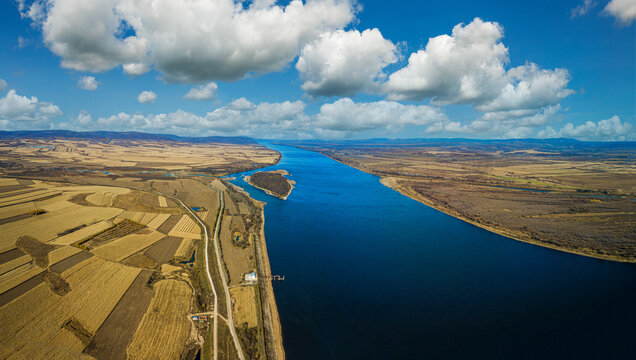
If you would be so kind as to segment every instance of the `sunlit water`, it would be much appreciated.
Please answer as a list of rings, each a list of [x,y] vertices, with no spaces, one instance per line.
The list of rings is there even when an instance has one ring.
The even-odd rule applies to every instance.
[[[511,240],[468,224],[423,205],[383,186],[376,177],[341,164],[319,154],[289,147],[267,145],[283,153],[283,160],[271,169],[288,169],[297,185],[287,201],[278,200],[245,183],[240,176],[235,181],[255,198],[267,202],[265,233],[273,275],[285,275],[285,281],[275,282],[275,293],[282,324],[285,350],[289,359],[413,359],[436,358],[627,358],[634,356],[636,336],[636,266],[598,260],[555,251]]]

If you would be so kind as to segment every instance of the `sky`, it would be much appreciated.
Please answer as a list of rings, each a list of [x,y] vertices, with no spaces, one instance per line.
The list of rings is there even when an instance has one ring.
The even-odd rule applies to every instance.
[[[194,136],[245,136],[274,139],[439,138],[546,138],[565,137],[583,140],[636,140],[636,0],[432,1],[321,0],[289,1],[257,0],[246,1],[218,0],[7,0],[0,3],[0,130],[35,130],[46,129],[136,131]]]

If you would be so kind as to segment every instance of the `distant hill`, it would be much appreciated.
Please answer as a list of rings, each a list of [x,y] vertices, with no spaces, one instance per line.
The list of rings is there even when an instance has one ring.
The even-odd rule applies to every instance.
[[[0,131],[0,140],[5,139],[53,139],[57,138],[74,139],[101,140],[144,140],[167,141],[178,141],[192,143],[216,143],[239,144],[254,144],[258,143],[254,139],[247,137],[225,137],[221,136],[199,137],[183,137],[175,135],[165,134],[155,134],[139,132],[123,132],[103,131],[79,132],[64,130],[42,130],[38,131]]]
[[[598,150],[609,151],[636,151],[636,141],[623,141],[601,142],[581,141],[568,138],[538,139],[507,139],[503,140],[483,139],[471,139],[457,138],[453,139],[439,138],[388,139],[384,138],[375,138],[373,139],[349,140],[309,140],[287,141],[277,141],[277,143],[296,146],[337,148],[343,147],[427,147],[464,148],[468,149],[514,151],[520,150],[565,151],[594,151]]]

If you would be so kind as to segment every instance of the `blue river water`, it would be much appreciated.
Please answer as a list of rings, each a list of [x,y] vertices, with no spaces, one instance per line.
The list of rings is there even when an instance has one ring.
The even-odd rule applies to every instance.
[[[266,144],[283,154],[282,162],[266,170],[283,169],[289,171],[296,185],[287,201],[279,200],[245,183],[240,173],[234,182],[248,191],[252,197],[265,202],[265,232],[272,273],[285,276],[285,280],[275,282],[274,289],[282,324],[284,345],[288,359],[436,359],[633,358],[636,341],[636,266],[599,260],[560,252],[507,239],[441,213],[383,186],[377,177],[341,164],[319,154],[290,147]]]

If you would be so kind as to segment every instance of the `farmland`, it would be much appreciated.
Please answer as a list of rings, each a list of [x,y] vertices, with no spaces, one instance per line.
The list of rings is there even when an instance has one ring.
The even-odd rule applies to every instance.
[[[203,356],[217,347],[219,357],[237,358],[239,351],[250,358],[280,358],[266,355],[273,344],[265,342],[265,326],[271,326],[271,318],[260,319],[259,285],[242,283],[244,274],[258,269],[254,246],[262,232],[259,206],[215,177],[195,177],[189,173],[222,174],[230,169],[271,164],[278,161],[278,153],[252,144],[197,144],[193,146],[168,142],[158,144],[146,141],[110,143],[91,140],[0,140],[0,160],[13,165],[0,169],[0,192],[0,320],[4,324],[0,331],[0,357],[45,358],[102,358],[115,359],[138,358],[192,359],[203,349]],[[211,266],[219,304],[219,339],[216,347],[209,342],[213,318],[203,323],[192,322],[190,314],[213,310],[214,299],[204,274],[203,251],[209,251],[212,265],[218,255],[227,276],[232,296],[226,300],[216,266]],[[218,254],[212,245],[207,250],[202,245],[202,228],[195,219],[178,201],[188,205],[210,230],[213,226],[219,206],[219,194],[226,199],[227,207],[220,224],[221,232]],[[242,350],[235,348],[226,320],[228,301],[236,320]],[[157,156],[141,156],[143,152]]]

